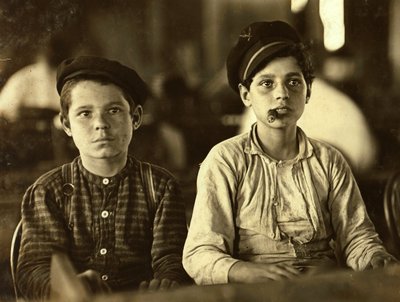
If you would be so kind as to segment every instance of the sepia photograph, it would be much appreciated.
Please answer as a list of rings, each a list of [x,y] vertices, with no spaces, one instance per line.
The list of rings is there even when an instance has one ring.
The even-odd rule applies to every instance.
[[[182,302],[186,301],[229,302],[254,301],[400,301],[400,34],[400,0],[14,0],[0,0],[0,301],[133,301]]]

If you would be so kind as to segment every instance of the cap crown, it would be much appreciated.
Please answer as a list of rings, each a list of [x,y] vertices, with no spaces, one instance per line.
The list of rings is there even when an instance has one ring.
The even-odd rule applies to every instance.
[[[66,59],[58,66],[57,73],[57,90],[60,95],[63,87],[67,81],[80,76],[93,76],[102,77],[122,88],[130,95],[135,103],[140,104],[144,103],[148,95],[148,88],[146,84],[134,70],[126,66],[119,63],[119,62],[100,57],[92,56],[78,56],[80,57]]]
[[[272,56],[289,45],[301,42],[300,36],[294,28],[287,23],[282,21],[267,21],[263,22],[255,22],[249,25],[242,30],[236,43],[229,53],[226,64],[229,85],[238,93],[238,84],[245,79],[241,79],[247,68],[247,71],[252,70],[256,67],[257,63],[269,56]],[[247,74],[247,76],[252,73],[251,72]],[[248,66],[250,62],[252,65]]]

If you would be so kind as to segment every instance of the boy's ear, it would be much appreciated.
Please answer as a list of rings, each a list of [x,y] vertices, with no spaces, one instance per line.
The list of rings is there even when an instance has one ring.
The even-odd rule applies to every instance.
[[[249,99],[249,91],[243,84],[239,83],[238,86],[240,96],[242,101],[246,107],[250,107],[251,105],[251,101]]]
[[[135,108],[133,113],[132,114],[132,118],[133,126],[134,130],[137,130],[140,126],[142,122],[143,116],[143,109],[141,105],[137,105]]]
[[[62,127],[65,133],[70,137],[72,136],[72,133],[70,128],[70,124],[68,119],[64,118],[64,116],[60,113],[59,115]]]

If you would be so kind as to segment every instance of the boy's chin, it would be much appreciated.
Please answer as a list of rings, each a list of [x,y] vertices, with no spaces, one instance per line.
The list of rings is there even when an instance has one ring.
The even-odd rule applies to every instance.
[[[101,159],[105,160],[109,159],[110,160],[115,159],[122,156],[127,156],[127,152],[118,152],[114,149],[112,150],[103,150],[95,152],[89,153],[91,154],[86,154],[87,158],[88,157],[92,158],[93,159],[97,159],[101,160]],[[86,155],[85,154],[80,154],[83,156],[84,156]]]

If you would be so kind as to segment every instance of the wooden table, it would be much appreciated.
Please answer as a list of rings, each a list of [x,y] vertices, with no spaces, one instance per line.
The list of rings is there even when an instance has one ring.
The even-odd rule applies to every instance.
[[[205,286],[189,286],[167,291],[140,293],[136,292],[115,294],[96,298],[95,302],[103,302],[107,301],[116,302],[181,302],[186,301],[195,302],[199,301],[216,302],[233,302],[262,301],[285,302],[340,301],[384,302],[391,301],[400,301],[400,266],[393,266],[388,268],[362,272],[356,272],[348,270],[338,271],[321,275],[310,276],[288,281],[272,281],[267,283],[253,284],[232,284]]]
[[[346,301],[379,302],[400,301],[400,265],[394,265],[384,269],[369,270],[362,272],[355,272],[351,270],[339,270],[311,275],[304,275],[295,280],[275,281],[253,284],[231,284],[204,286],[186,286],[170,290],[150,292],[140,292],[136,291],[112,294],[94,297],[90,296],[78,278],[69,258],[64,254],[53,254],[51,269],[51,283],[53,300],[59,302],[67,301],[82,302],[90,301],[101,302],[193,302],[243,302],[252,301],[257,302],[262,301],[281,302]]]

